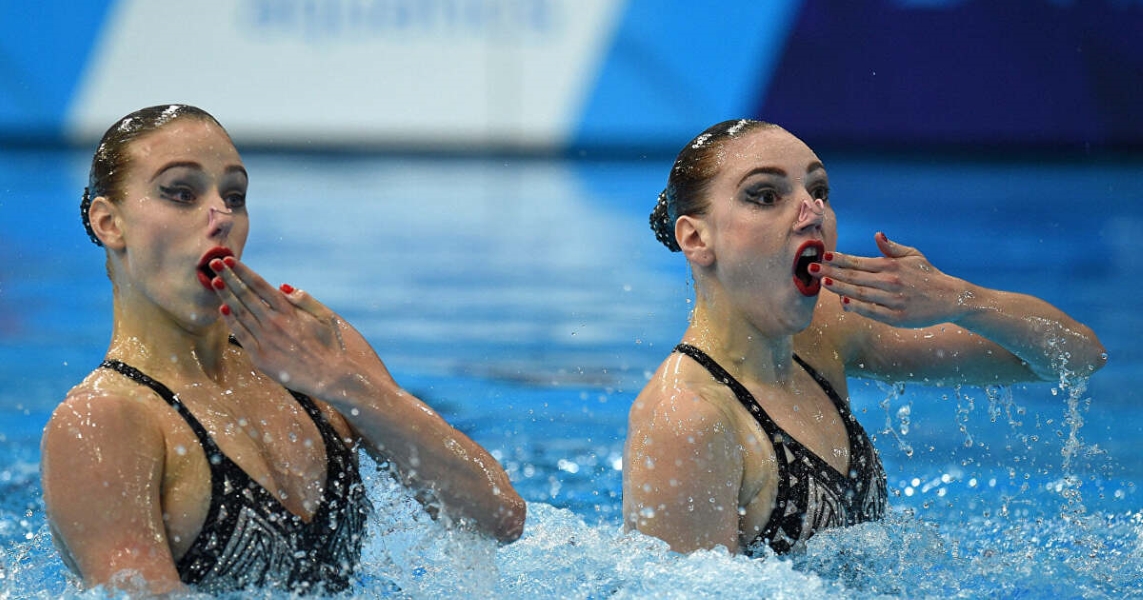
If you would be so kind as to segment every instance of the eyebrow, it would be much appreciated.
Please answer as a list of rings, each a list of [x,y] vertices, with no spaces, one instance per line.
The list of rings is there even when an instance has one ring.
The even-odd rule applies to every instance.
[[[752,176],[760,174],[765,174],[783,177],[788,177],[786,171],[778,167],[765,166],[753,169],[745,174],[739,181],[739,185]],[[824,169],[824,165],[819,161],[813,161],[807,167],[806,171],[808,175]]]
[[[158,170],[151,179],[152,182],[168,170],[176,168],[187,168],[199,170],[203,170],[202,165],[194,161],[173,161],[168,163]],[[249,179],[248,173],[242,165],[231,165],[225,168],[225,173],[239,173]]]
[[[749,178],[756,175],[763,174],[773,175],[786,178],[787,174],[783,169],[776,167],[757,167],[748,172],[740,179],[739,184],[740,185]]]

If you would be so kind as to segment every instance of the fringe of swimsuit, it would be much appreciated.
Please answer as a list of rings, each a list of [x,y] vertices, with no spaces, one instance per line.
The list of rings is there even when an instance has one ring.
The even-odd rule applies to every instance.
[[[779,427],[760,406],[750,392],[706,353],[689,344],[679,344],[674,350],[690,357],[704,367],[718,381],[728,386],[742,405],[749,411],[771,441],[775,451],[778,474],[778,489],[772,513],[761,533],[746,548],[754,556],[762,555],[765,545],[780,554],[787,552],[798,542],[807,539],[817,530],[881,519],[885,514],[887,503],[886,477],[881,461],[868,436],[829,382],[795,354],[793,359],[811,375],[834,404],[845,426],[850,446],[850,465],[848,474],[842,474]]]

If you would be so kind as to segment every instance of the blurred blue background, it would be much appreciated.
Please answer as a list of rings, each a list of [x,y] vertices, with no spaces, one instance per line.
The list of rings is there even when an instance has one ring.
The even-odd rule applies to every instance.
[[[112,121],[138,107],[167,102],[192,102],[216,114],[243,146],[409,150],[564,152],[672,152],[707,124],[744,115],[780,123],[812,144],[882,149],[953,148],[976,151],[1043,149],[1071,151],[1139,151],[1143,145],[1143,3],[1136,0],[1027,0],[1015,3],[974,0],[739,0],[705,3],[646,0],[207,0],[193,3],[116,0],[20,2],[4,0],[0,14],[0,143],[91,143]]]
[[[872,255],[874,231],[921,249],[940,269],[982,285],[1042,296],[1097,331],[1112,359],[1084,391],[1044,382],[996,392],[850,381],[851,402],[886,463],[896,508],[937,526],[956,556],[920,556],[904,545],[897,562],[872,563],[871,597],[894,590],[912,596],[1124,597],[1138,592],[1140,454],[1143,360],[1139,238],[1143,229],[1143,0],[733,0],[709,2],[634,0],[90,0],[0,1],[0,471],[0,597],[58,597],[64,572],[48,536],[38,480],[39,434],[55,404],[102,358],[110,333],[111,295],[101,250],[88,243],[77,207],[94,146],[107,126],[139,107],[169,102],[193,103],[213,113],[231,133],[251,174],[252,233],[243,258],[270,280],[304,287],[362,329],[399,380],[498,457],[525,498],[612,525],[618,524],[626,409],[685,327],[692,296],[685,260],[662,249],[646,224],[677,150],[704,127],[727,118],[752,117],[779,123],[814,147],[829,169],[842,250]],[[610,570],[560,549],[538,553],[534,565],[566,567],[567,578],[606,581]],[[762,562],[752,583],[742,585],[720,564],[683,579],[709,594],[711,581],[765,591],[774,561]],[[540,541],[559,521],[539,510],[527,534]],[[651,570],[633,584],[688,595]],[[571,585],[540,567],[524,586]],[[861,543],[843,537],[835,554],[848,563]],[[585,543],[608,566],[623,551]],[[787,573],[775,579],[798,596],[806,582]],[[889,529],[895,540],[915,534],[909,520]],[[571,542],[599,533],[579,528]],[[831,570],[808,567],[831,582]]]

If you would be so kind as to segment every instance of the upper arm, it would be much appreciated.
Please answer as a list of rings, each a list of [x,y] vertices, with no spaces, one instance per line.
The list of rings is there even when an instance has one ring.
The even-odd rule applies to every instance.
[[[684,552],[721,545],[736,553],[739,548],[739,498],[743,475],[743,459],[731,422],[723,412],[694,393],[681,390],[667,398],[655,398],[653,394],[640,396],[635,402],[655,403],[641,410],[637,407],[632,413],[624,462],[623,512],[626,525],[668,542],[674,551]]]
[[[107,584],[119,571],[132,570],[139,574],[153,592],[176,589],[180,584],[163,523],[161,493],[165,454],[164,435],[154,416],[129,399],[90,395],[71,396],[57,408],[45,429],[42,441],[42,482],[47,515],[62,552],[88,585]]]

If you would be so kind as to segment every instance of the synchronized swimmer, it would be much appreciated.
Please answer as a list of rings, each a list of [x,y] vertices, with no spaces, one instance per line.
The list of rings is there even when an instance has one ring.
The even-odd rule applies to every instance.
[[[1058,379],[1063,354],[1071,371],[1085,376],[1102,367],[1107,355],[1093,332],[1044,301],[1029,296],[983,288],[938,271],[920,252],[876,234],[880,257],[855,256],[836,251],[837,227],[825,165],[806,144],[775,124],[736,119],[712,125],[681,149],[650,219],[657,240],[687,259],[695,282],[696,301],[690,324],[674,352],[661,364],[631,407],[624,457],[623,508],[625,526],[662,539],[679,552],[719,546],[753,555],[788,551],[818,530],[881,518],[887,509],[885,474],[875,449],[848,406],[847,377],[987,384]]]
[[[64,561],[88,584],[135,585],[115,578],[124,571],[142,578],[145,593],[163,593],[187,587],[216,594],[251,587],[277,588],[297,593],[334,592],[348,588],[359,558],[369,507],[357,465],[358,447],[391,464],[434,514],[442,513],[505,543],[521,536],[527,508],[496,459],[395,383],[379,357],[354,328],[300,289],[272,287],[240,260],[250,226],[246,208],[247,173],[229,135],[212,116],[192,106],[172,105],[146,108],[126,116],[108,130],[95,153],[80,215],[92,241],[105,249],[114,298],[113,333],[104,363],[72,390],[50,418],[42,443],[43,490],[50,525]]]
[[[250,223],[246,210],[247,172],[229,135],[212,116],[198,108],[178,104],[143,108],[108,128],[95,153],[80,213],[90,239],[105,250],[114,299],[112,339],[103,363],[68,393],[47,424],[42,443],[43,490],[51,531],[65,563],[87,584],[154,594],[185,590],[219,593],[259,587],[301,594],[338,592],[352,588],[371,509],[356,459],[360,449],[390,464],[430,511],[506,544],[522,536],[527,507],[494,457],[397,384],[365,338],[339,316],[300,289],[271,286],[241,260]],[[847,376],[985,384],[1058,379],[1063,352],[1070,372],[1088,376],[1104,364],[1103,348],[1091,330],[1037,297],[983,288],[938,271],[919,251],[876,234],[879,258],[839,253],[827,169],[808,146],[777,125],[740,119],[710,126],[680,151],[650,219],[655,236],[671,250],[683,253],[694,276],[696,300],[689,328],[632,404],[624,456],[623,509],[625,527],[660,538],[678,552],[719,547],[756,556],[787,552],[821,529],[883,518],[887,508],[886,476],[874,445],[849,408]]]

